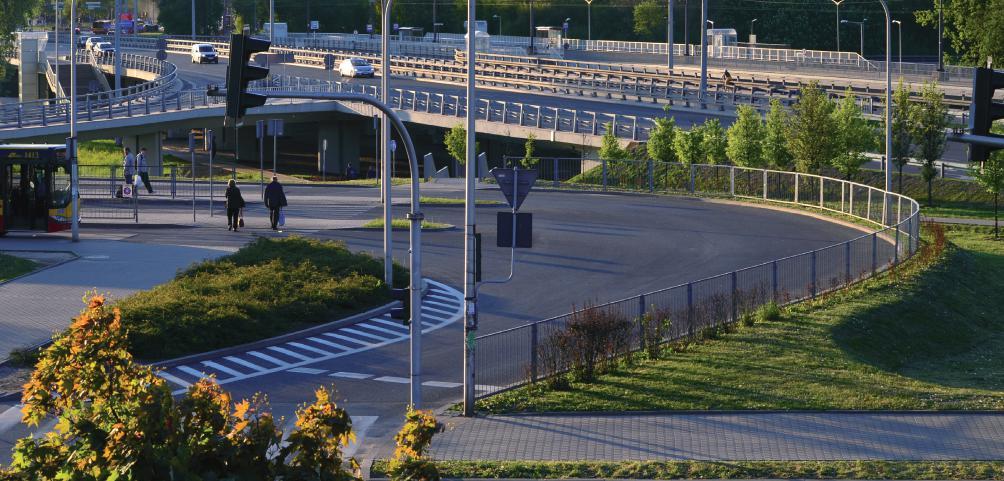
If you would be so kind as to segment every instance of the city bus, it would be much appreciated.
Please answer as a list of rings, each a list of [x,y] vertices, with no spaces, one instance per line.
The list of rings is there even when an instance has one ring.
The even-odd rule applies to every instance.
[[[33,230],[51,232],[69,229],[71,219],[70,168],[65,144],[10,144],[0,146],[0,236],[11,230]]]
[[[103,35],[108,34],[112,24],[112,20],[97,20],[92,23],[92,32],[97,35]]]

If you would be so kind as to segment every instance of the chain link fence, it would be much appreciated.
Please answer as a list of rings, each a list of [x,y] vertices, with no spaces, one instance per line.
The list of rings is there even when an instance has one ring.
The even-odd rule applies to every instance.
[[[643,349],[648,345],[700,335],[704,330],[740,320],[760,307],[772,302],[782,305],[816,297],[824,293],[876,275],[912,256],[919,248],[920,223],[919,204],[912,199],[867,185],[816,175],[719,165],[692,165],[623,161],[588,161],[568,159],[543,159],[536,165],[547,178],[537,181],[570,187],[603,188],[685,192],[700,195],[722,195],[816,209],[848,216],[875,224],[878,230],[834,245],[600,305],[476,338],[475,361],[479,396],[483,397],[571,370],[573,360],[560,353],[562,343],[567,342],[568,325],[586,317],[618,320],[626,328],[603,356],[612,356]]]

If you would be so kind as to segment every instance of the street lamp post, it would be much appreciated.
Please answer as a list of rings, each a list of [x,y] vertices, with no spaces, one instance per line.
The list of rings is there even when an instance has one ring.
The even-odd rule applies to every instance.
[[[120,0],[115,0],[115,17],[112,22],[115,30],[114,35],[114,87],[116,91],[116,95],[120,95],[119,91],[122,87],[121,70],[121,51],[120,38],[121,30],[119,22],[121,13],[120,6]]]
[[[831,0],[836,7],[836,19],[837,23],[836,28],[836,49],[839,54],[841,50],[840,45],[840,25],[841,23],[839,10],[840,4],[845,0]]]
[[[530,43],[529,54],[532,55],[535,53],[535,28],[534,21],[533,0],[529,0],[529,10],[530,32]]]
[[[891,21],[889,9],[886,0],[879,0],[883,8],[886,21],[886,94],[885,103],[886,101],[885,115],[885,150],[886,154],[885,177],[885,183],[884,187],[886,192],[891,192],[892,142],[892,106],[891,49]],[[886,215],[884,220],[888,226],[888,214],[892,212],[888,205],[888,202],[884,202]],[[886,200],[886,194],[884,194],[884,200]]]
[[[469,417],[474,415],[475,386],[476,379],[474,362],[476,342],[475,334],[478,328],[477,296],[475,272],[475,262],[476,248],[475,243],[476,173],[477,157],[475,139],[477,106],[475,75],[476,33],[476,0],[468,0],[467,12],[466,77],[466,142],[465,155],[466,159],[464,257],[464,294],[465,299],[463,321],[464,380],[463,413]]]
[[[498,20],[498,35],[501,36],[502,34],[502,17],[499,15],[495,14],[494,16],[493,14],[493,18]]]
[[[861,21],[855,21],[841,20],[841,24],[851,24],[859,26],[860,40],[860,56],[864,59],[864,41],[863,30],[864,26],[867,21],[867,18],[865,18]]]
[[[593,0],[585,0],[587,7],[587,40],[591,40],[591,4]]]
[[[674,5],[674,0],[668,0],[667,13],[667,42],[668,68],[671,72],[674,68],[674,19],[673,15]]]
[[[711,29],[714,29],[714,21],[710,20],[706,20],[706,21],[709,25],[710,23]]]
[[[55,63],[55,73],[56,85],[60,86],[59,79],[60,75],[59,70],[59,51],[60,53],[59,44],[59,4],[58,0],[53,0],[54,16],[55,25],[54,26],[55,31],[54,40],[54,45],[56,54]]]
[[[937,72],[944,72],[943,55],[942,45],[943,37],[943,7],[945,0],[939,0],[938,5],[938,65]]]
[[[755,18],[751,20],[750,24],[751,24],[750,34],[751,40],[755,35],[754,26],[756,21],[758,21],[758,18]]]
[[[899,75],[902,76],[902,24],[900,20],[892,20],[891,24],[892,23],[897,24],[898,30],[898,67]]]
[[[393,285],[392,218],[392,197],[391,164],[392,160],[390,151],[391,129],[389,116],[382,114],[380,138],[382,163],[381,182],[383,193],[383,214],[384,222],[383,239],[384,273],[385,283],[389,286]],[[389,82],[391,74],[389,45],[390,33],[390,13],[392,5],[392,0],[382,0],[381,21],[381,74],[380,85],[381,93],[380,100],[386,104],[390,104],[389,95]]]
[[[562,33],[563,41],[568,35],[568,31],[570,27],[570,24],[571,18],[568,17],[567,16],[562,25]]]
[[[195,5],[195,0],[191,0],[191,38],[194,42],[196,35],[196,22],[195,18],[196,14]]]
[[[269,41],[272,42],[274,41],[274,0],[269,0]]]
[[[701,75],[699,91],[699,98],[702,102],[705,100],[707,91],[707,27],[708,19],[707,21],[708,0],[702,0],[701,13],[702,19],[700,32],[701,32],[700,44],[701,46]]]
[[[79,174],[76,139],[77,131],[77,114],[76,95],[77,91],[76,78],[76,36],[75,32],[76,26],[76,0],[71,1],[70,20],[70,103],[70,136],[71,150],[68,154],[71,160],[71,173],[71,236],[72,242],[79,242],[79,201],[78,197],[79,187]]]

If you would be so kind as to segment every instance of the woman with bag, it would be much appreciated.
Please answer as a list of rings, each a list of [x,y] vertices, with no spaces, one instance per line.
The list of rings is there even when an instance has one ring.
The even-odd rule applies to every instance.
[[[238,187],[234,179],[230,179],[225,193],[228,224],[228,229],[237,232],[242,220],[241,211],[245,205],[245,202]]]

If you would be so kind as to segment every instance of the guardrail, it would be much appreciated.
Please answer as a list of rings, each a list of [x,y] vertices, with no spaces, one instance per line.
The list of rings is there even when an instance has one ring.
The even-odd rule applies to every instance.
[[[666,182],[666,190],[746,198],[846,215],[877,225],[877,230],[834,245],[592,307],[579,311],[477,337],[475,351],[476,383],[484,388],[478,395],[483,397],[563,373],[573,368],[572,361],[557,354],[554,344],[572,320],[591,313],[614,316],[632,324],[621,352],[639,350],[652,343],[661,343],[699,334],[702,330],[735,322],[768,302],[784,304],[812,298],[870,277],[897,265],[918,251],[920,238],[920,205],[910,198],[862,184],[816,175],[728,166],[667,164],[647,162],[580,161],[588,164],[563,184],[596,188],[639,185]]]

